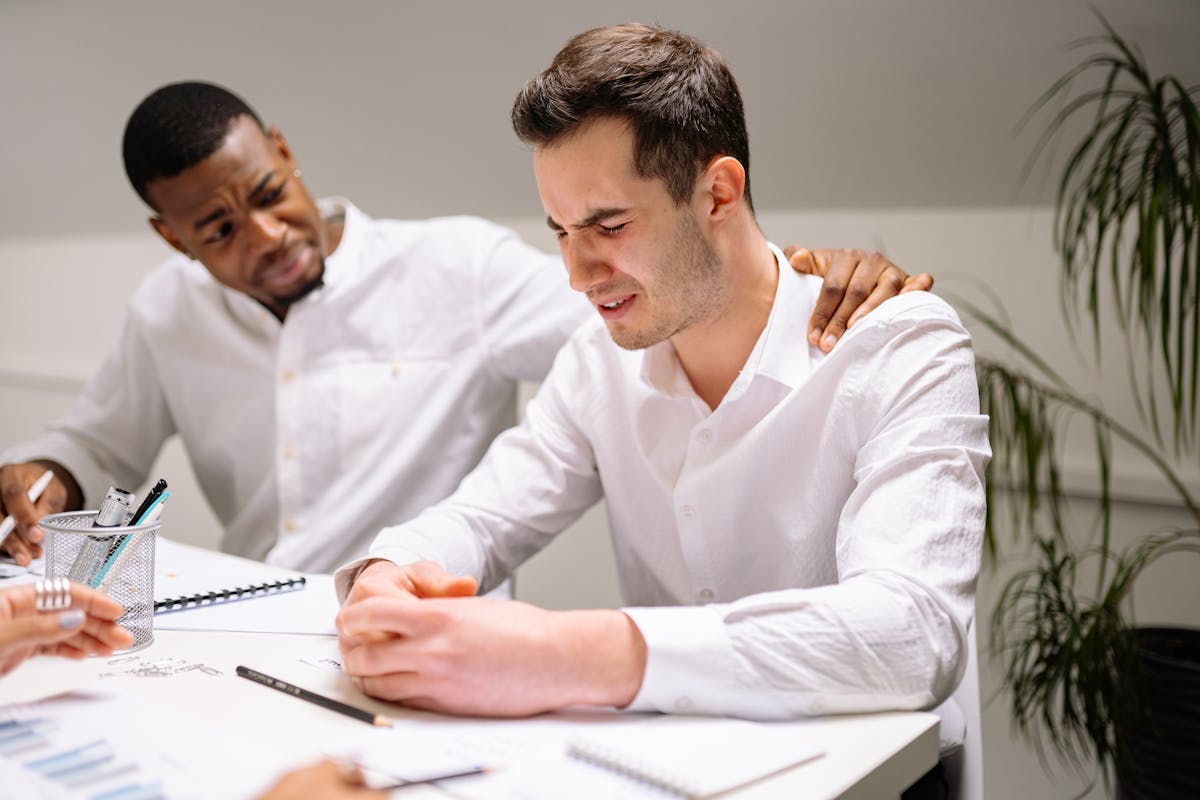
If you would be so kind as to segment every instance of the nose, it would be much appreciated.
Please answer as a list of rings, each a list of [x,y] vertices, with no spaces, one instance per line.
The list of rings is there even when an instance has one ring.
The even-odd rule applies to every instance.
[[[277,217],[268,210],[256,210],[250,214],[249,221],[247,227],[249,246],[254,254],[266,254],[278,249],[283,243],[287,230],[287,223]]]
[[[582,237],[568,236],[561,240],[561,250],[564,262],[567,269],[571,288],[579,293],[585,293],[612,277],[612,270],[594,248],[588,246]]]

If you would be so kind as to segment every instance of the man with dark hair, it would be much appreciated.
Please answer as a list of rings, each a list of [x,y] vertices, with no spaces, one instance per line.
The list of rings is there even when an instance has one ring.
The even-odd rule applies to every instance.
[[[287,141],[238,97],[216,85],[191,82],[166,85],[146,98],[130,116],[124,136],[125,165],[131,184],[153,211],[149,223],[178,254],[150,275],[134,294],[114,350],[69,415],[34,441],[12,448],[0,458],[0,497],[18,525],[3,546],[22,564],[40,552],[38,521],[43,514],[95,504],[109,484],[139,486],[167,437],[179,434],[208,502],[225,529],[221,549],[302,570],[326,571],[361,555],[379,528],[408,518],[449,495],[515,413],[515,383],[544,377],[557,350],[589,312],[559,279],[560,260],[529,247],[510,230],[468,217],[403,222],[372,219],[344,199],[312,200]],[[903,274],[883,260],[859,254],[844,258],[836,270],[843,286],[857,261],[865,267],[852,281],[883,281],[867,306],[898,290]],[[26,490],[47,467],[57,475],[36,505],[26,498]],[[858,288],[841,308],[836,296],[826,310],[838,309],[833,334],[867,293]],[[928,285],[929,276],[917,276],[911,285]]]
[[[381,531],[367,558],[336,574],[344,604],[337,620],[345,669],[367,693],[414,706],[461,714],[526,715],[580,703],[635,709],[766,718],[933,707],[948,699],[964,672],[985,509],[982,473],[990,454],[975,381],[970,337],[946,303],[922,291],[890,299],[858,323],[832,352],[789,346],[821,292],[817,280],[790,271],[782,252],[765,240],[748,202],[745,160],[726,151],[746,140],[736,85],[721,56],[689,36],[638,24],[581,33],[519,94],[513,109],[514,129],[531,145],[539,193],[575,290],[587,296],[598,316],[571,337],[518,428],[503,434],[453,496],[411,522]],[[503,579],[604,495],[626,609],[555,611],[468,596]]]

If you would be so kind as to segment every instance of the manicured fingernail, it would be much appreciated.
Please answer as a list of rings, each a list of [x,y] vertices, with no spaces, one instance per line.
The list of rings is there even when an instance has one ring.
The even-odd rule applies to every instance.
[[[76,609],[64,613],[60,615],[58,621],[59,627],[63,630],[73,630],[79,627],[83,624],[85,617],[84,611]]]
[[[31,542],[36,543],[41,542],[44,538],[45,534],[41,529],[36,527],[29,530],[26,538]]]
[[[823,347],[827,348],[831,348],[835,345],[837,341],[837,337],[833,334],[829,334],[823,339],[821,343]]]

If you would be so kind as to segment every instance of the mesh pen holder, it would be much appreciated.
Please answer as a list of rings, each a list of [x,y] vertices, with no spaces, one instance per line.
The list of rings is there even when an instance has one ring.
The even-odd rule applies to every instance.
[[[131,652],[148,646],[153,642],[155,541],[162,520],[131,527],[92,527],[97,511],[81,511],[48,515],[38,522],[45,535],[45,578],[66,578],[94,588],[120,603],[127,611],[116,621],[134,635],[133,646],[118,652]]]

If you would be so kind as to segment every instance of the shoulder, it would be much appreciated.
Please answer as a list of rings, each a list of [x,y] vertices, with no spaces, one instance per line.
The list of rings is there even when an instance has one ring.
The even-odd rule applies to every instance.
[[[169,323],[187,315],[188,310],[199,305],[212,304],[221,302],[222,287],[198,261],[191,260],[180,254],[174,254],[157,265],[142,281],[135,290],[128,305],[131,318],[149,323]]]
[[[954,310],[946,301],[928,292],[920,291],[903,294],[889,299],[866,315],[845,335],[839,344],[853,344],[857,347],[872,346],[882,339],[889,339],[909,332],[918,331],[932,335],[938,332],[949,336],[962,338],[969,342],[971,336]]]

